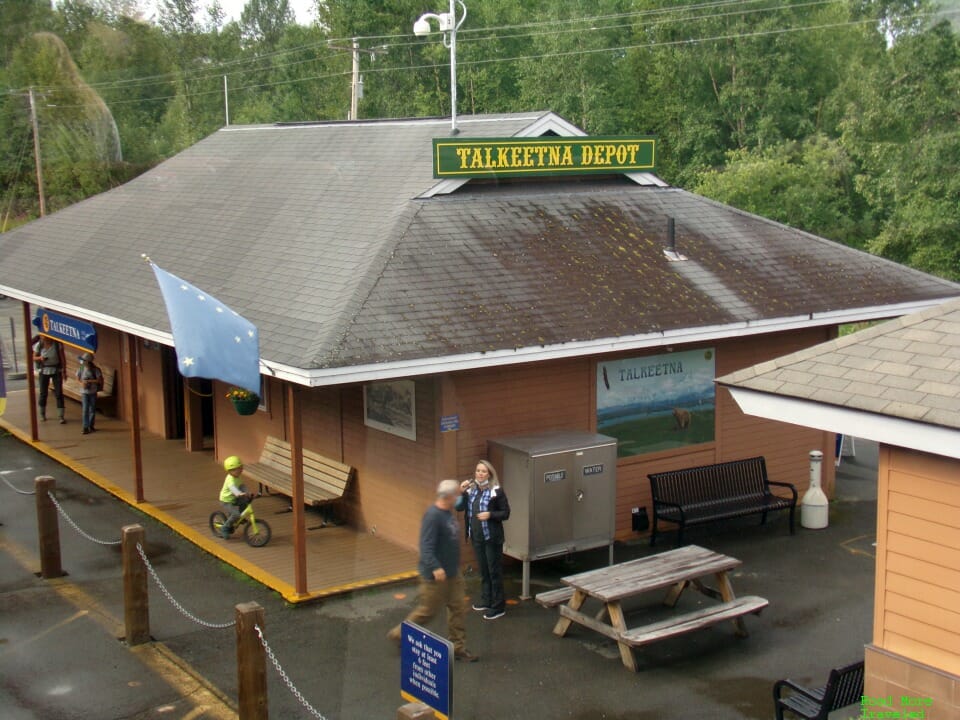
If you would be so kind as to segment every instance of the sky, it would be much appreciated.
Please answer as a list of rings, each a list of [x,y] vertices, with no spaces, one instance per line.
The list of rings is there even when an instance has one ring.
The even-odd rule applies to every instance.
[[[294,11],[298,23],[304,25],[312,24],[314,17],[312,10],[315,4],[315,0],[288,0],[289,4]],[[226,15],[227,22],[231,19],[239,21],[243,8],[248,0],[219,0]],[[145,15],[156,15],[156,0],[141,0],[140,6],[146,9]],[[201,18],[206,19],[205,9],[210,0],[199,0],[198,4],[201,8]]]

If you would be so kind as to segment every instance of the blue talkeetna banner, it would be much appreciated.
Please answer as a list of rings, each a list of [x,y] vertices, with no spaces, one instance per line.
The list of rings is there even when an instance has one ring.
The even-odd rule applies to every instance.
[[[214,378],[247,390],[256,394],[260,394],[259,339],[256,326],[204,291],[151,263],[162,293],[169,317],[180,373],[186,377]]]
[[[713,349],[708,348],[597,363],[597,432],[618,438],[618,457],[624,457],[714,441],[715,378],[715,358]]]
[[[90,323],[43,308],[37,308],[35,315],[32,322],[40,334],[82,350],[96,352],[98,345],[97,335],[95,327]]]

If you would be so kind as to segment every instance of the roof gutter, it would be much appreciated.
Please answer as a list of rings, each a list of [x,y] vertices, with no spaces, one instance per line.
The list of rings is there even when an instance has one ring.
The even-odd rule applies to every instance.
[[[842,434],[851,434],[880,443],[902,447],[942,456],[960,459],[960,430],[931,424],[798,398],[785,396],[718,383],[727,388],[745,414]]]
[[[654,348],[672,344],[693,344],[733,338],[897,317],[937,306],[951,297],[931,300],[833,311],[804,315],[681,329],[627,336],[491,351],[331,368],[306,369],[261,359],[261,373],[307,387],[317,387],[454,372],[476,369]],[[78,317],[148,340],[174,347],[171,332],[157,330],[108,315],[0,285],[0,293],[32,304]]]

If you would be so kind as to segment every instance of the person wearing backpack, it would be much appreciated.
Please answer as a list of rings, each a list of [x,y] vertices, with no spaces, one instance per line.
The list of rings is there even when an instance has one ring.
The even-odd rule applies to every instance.
[[[80,358],[80,365],[76,372],[76,377],[82,387],[82,427],[81,434],[88,434],[95,431],[95,414],[97,393],[103,389],[104,381],[102,371],[95,363],[95,358],[93,354],[88,352],[83,354]]]

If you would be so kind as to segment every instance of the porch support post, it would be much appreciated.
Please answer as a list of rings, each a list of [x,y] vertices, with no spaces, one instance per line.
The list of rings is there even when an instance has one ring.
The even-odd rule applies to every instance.
[[[139,393],[137,367],[137,337],[126,333],[127,386],[129,390],[131,415],[130,419],[131,441],[135,487],[135,497],[137,504],[145,501],[144,493],[142,463]]]
[[[33,340],[30,313],[30,304],[24,300],[22,304],[27,377],[28,383],[28,396],[31,440],[36,443],[39,439],[37,414],[38,415],[36,390],[35,369],[33,358]]]
[[[305,595],[307,591],[304,494],[302,428],[301,405],[301,388],[293,382],[287,382],[287,406],[288,416],[287,420],[288,436],[291,452],[292,490],[291,497],[293,520],[295,590],[298,595]]]

